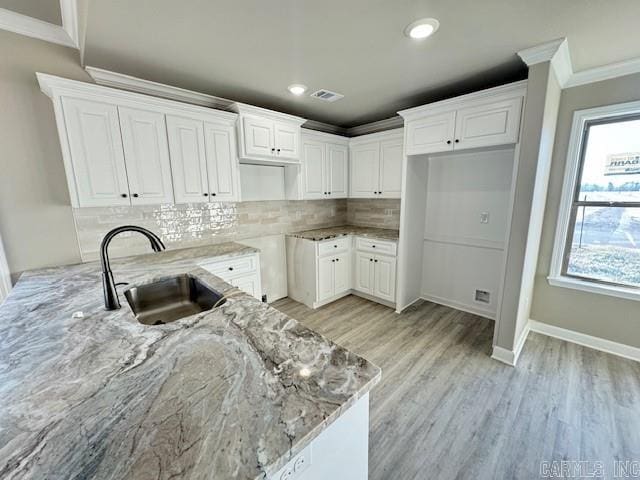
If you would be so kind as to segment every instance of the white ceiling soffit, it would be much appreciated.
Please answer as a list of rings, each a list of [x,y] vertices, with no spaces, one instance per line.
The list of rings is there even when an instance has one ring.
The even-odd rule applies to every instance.
[[[2,8],[0,8],[0,29],[9,31],[38,39],[72,48],[79,49],[77,0],[60,0],[60,5],[62,21],[62,26],[47,22]]]
[[[565,37],[520,51],[518,54],[528,67],[543,62],[551,62],[559,82],[562,88],[569,88],[623,76],[640,72],[640,58],[615,63],[580,71],[574,72],[570,54],[568,41]]]

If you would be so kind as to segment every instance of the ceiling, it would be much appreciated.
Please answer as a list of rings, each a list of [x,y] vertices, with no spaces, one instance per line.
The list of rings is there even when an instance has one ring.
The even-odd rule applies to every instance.
[[[84,56],[85,64],[281,111],[346,128],[393,116],[398,110],[523,78],[527,71],[515,52],[561,37],[568,37],[575,71],[619,61],[640,57],[640,30],[636,25],[640,14],[640,0],[277,0],[90,0]],[[439,32],[425,41],[413,41],[402,34],[406,24],[423,17],[436,17],[441,23]],[[331,104],[307,97],[293,97],[285,89],[291,83],[306,84],[310,93],[322,87],[344,94],[345,98]],[[22,5],[39,0],[0,1]]]
[[[0,8],[3,8],[47,22],[58,25],[62,25],[61,13],[59,0],[0,0]]]

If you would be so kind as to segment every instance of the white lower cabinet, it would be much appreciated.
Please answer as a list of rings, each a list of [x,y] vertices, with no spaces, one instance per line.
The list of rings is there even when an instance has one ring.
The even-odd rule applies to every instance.
[[[351,275],[350,256],[348,252],[337,255],[331,255],[326,257],[318,258],[317,264],[318,280],[318,302],[322,302],[336,296],[344,294],[348,292],[351,284],[350,279]]]
[[[396,265],[396,258],[389,256],[356,251],[355,272],[355,279],[354,290],[364,293],[389,302],[395,302],[395,287]]]
[[[261,299],[262,295],[259,253],[251,253],[251,254],[218,260],[212,260],[203,262],[200,266],[211,273],[221,278],[225,281],[259,300]]]
[[[319,242],[287,236],[287,266],[288,296],[312,308],[316,308],[336,300],[350,293],[360,294],[371,300],[390,305],[395,303],[396,257],[396,242],[376,240],[369,238],[348,236]]]

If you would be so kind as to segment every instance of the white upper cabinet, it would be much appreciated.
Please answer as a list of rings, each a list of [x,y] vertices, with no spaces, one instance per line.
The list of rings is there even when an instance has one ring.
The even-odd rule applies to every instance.
[[[172,203],[174,200],[165,119],[162,113],[131,108],[119,107],[120,125],[132,205],[145,204]]]
[[[246,116],[241,120],[245,152],[248,156],[255,157],[270,157],[274,154],[275,148],[273,147],[274,143],[274,125],[272,121],[256,117]]]
[[[299,163],[301,155],[301,125],[306,121],[301,118],[244,104],[236,103],[232,107],[239,115],[238,129],[239,149],[240,160],[247,163],[266,164],[284,164]]]
[[[327,187],[330,198],[346,198],[348,195],[348,180],[349,170],[348,149],[347,145],[329,144],[326,147],[326,153],[327,157],[326,161],[327,169],[326,175],[327,181]]]
[[[351,139],[350,156],[350,191],[349,196],[355,198],[401,198],[401,186],[403,155],[403,136],[402,131],[394,130],[394,131],[368,135]]]
[[[407,155],[416,155],[518,143],[523,100],[526,94],[526,81],[511,84],[399,112],[405,121],[406,139],[405,147]]]
[[[62,97],[61,102],[64,112],[64,128],[67,133],[70,157],[65,159],[73,206],[88,207],[130,205],[129,190],[117,107],[106,103],[76,98]],[[72,176],[68,170],[72,169]]]
[[[276,149],[276,156],[280,158],[286,158],[295,160],[299,160],[300,154],[299,150],[300,136],[300,127],[296,125],[282,122],[274,122],[274,142],[273,144]]]
[[[380,192],[379,196],[386,198],[400,198],[401,194],[402,174],[403,148],[403,142],[401,138],[381,142],[380,153]]]
[[[203,122],[188,118],[168,115],[166,119],[174,187],[175,201],[179,203],[204,202],[209,201],[209,194]]]
[[[239,197],[238,157],[236,147],[236,114],[82,82],[37,73],[42,91],[50,97],[53,103],[72,206],[85,207],[221,201],[237,201]]]
[[[521,113],[522,103],[522,98],[515,98],[489,104],[465,108],[461,108],[457,113],[454,144],[456,149],[467,148],[475,148],[503,144],[517,143]]]
[[[350,197],[363,197],[370,198],[377,197],[377,193],[379,185],[379,169],[380,149],[379,142],[359,145],[352,147],[350,152],[351,160],[351,180]]]
[[[408,124],[406,128],[407,150],[408,155],[438,152],[453,150],[453,140],[455,129],[455,122],[456,112],[454,111],[438,115],[429,116],[415,121]]]
[[[304,138],[302,147],[303,155],[301,169],[301,175],[303,194],[303,199],[317,199],[326,198],[327,189],[325,179],[325,147],[323,143],[319,141]]]
[[[300,183],[303,199],[340,198],[346,198],[348,194],[348,167],[349,163],[348,140],[338,136],[305,130],[302,136],[302,159],[300,173]]]
[[[232,126],[205,122],[204,126],[209,192],[211,201],[239,201],[239,175],[234,130]]]

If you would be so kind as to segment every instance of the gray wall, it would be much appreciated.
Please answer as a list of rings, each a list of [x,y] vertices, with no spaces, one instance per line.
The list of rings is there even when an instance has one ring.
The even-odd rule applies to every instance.
[[[640,348],[640,303],[608,296],[551,286],[547,283],[552,252],[572,120],[574,111],[589,108],[632,101],[640,100],[640,74],[638,74],[563,90],[562,94],[553,157],[551,176],[548,193],[540,252],[538,263],[531,315],[532,319],[542,322]]]
[[[0,141],[2,152],[0,156],[0,233],[5,244],[10,270],[14,275],[25,270],[44,266],[74,263],[80,260],[69,197],[51,101],[40,91],[34,72],[39,71],[79,80],[89,80],[88,76],[81,67],[77,51],[5,31],[0,31]]]

